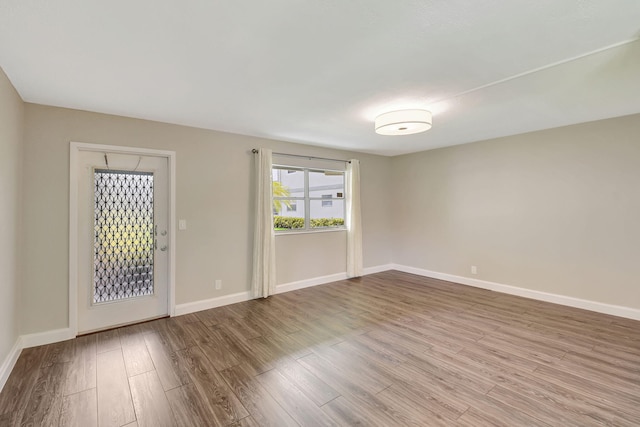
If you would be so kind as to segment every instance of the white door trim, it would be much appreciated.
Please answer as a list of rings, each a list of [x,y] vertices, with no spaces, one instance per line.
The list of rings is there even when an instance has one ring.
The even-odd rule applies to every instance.
[[[69,193],[69,328],[72,336],[76,336],[78,332],[78,177],[77,166],[79,151],[92,151],[160,157],[166,158],[168,163],[169,185],[169,201],[168,224],[169,231],[168,296],[168,312],[170,316],[175,316],[175,258],[176,254],[175,231],[176,165],[176,153],[171,151],[119,146],[75,142],[70,141],[70,170]]]

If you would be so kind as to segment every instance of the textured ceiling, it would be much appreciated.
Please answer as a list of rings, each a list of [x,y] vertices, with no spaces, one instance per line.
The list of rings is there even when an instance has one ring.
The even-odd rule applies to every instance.
[[[487,0],[483,1],[401,0],[239,0],[231,1],[109,0],[0,0],[0,64],[25,101],[167,122],[289,141],[388,155],[393,155],[640,112],[640,0]],[[374,134],[373,120],[377,114],[395,109],[419,107],[433,110],[434,129],[417,135],[388,137]]]

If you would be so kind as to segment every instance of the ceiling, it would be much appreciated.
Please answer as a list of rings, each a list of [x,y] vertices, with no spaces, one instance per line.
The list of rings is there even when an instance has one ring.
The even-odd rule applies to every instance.
[[[29,102],[120,115],[295,142],[386,155],[395,155],[640,112],[640,0],[488,0],[480,1],[446,0],[238,0],[232,1],[196,0],[0,0],[0,64],[24,100]],[[429,132],[407,136],[381,136],[374,133],[373,120],[377,114],[402,108],[425,108],[433,111],[433,127]]]

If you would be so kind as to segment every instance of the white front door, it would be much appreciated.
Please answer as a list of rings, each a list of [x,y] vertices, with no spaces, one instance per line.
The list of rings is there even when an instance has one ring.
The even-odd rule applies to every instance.
[[[168,246],[170,242],[168,219],[169,204],[168,159],[164,157],[90,151],[79,151],[77,164],[78,188],[78,311],[78,333],[85,333],[168,315]]]

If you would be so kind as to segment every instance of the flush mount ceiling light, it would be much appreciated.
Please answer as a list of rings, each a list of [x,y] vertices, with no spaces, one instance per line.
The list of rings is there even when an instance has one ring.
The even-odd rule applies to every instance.
[[[384,113],[375,118],[375,132],[382,135],[407,135],[427,131],[432,127],[432,115],[430,111],[415,109],[401,110]]]

